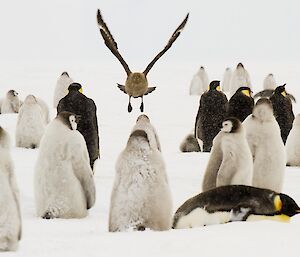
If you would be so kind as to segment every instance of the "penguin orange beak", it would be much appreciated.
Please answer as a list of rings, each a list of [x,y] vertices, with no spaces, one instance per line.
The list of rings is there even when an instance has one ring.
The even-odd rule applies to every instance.
[[[295,213],[300,214],[300,209],[295,211],[297,212]]]

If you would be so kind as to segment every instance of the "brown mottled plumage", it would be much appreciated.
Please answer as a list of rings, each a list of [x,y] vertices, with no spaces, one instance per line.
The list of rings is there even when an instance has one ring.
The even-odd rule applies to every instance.
[[[118,84],[119,89],[125,93],[129,95],[128,113],[132,111],[132,107],[130,101],[132,97],[136,98],[141,97],[142,101],[140,109],[142,113],[144,109],[143,102],[143,96],[148,94],[155,90],[156,87],[148,87],[148,82],[146,77],[151,68],[153,67],[156,62],[172,45],[178,37],[183,29],[188,19],[189,14],[188,13],[183,21],[175,31],[172,35],[167,44],[162,51],[158,53],[152,61],[151,61],[143,72],[131,72],[128,65],[123,58],[119,52],[117,44],[114,39],[102,17],[99,9],[98,8],[97,16],[97,20],[100,30],[100,32],[104,40],[105,44],[120,62],[125,70],[127,74],[127,78],[125,84],[126,86]]]

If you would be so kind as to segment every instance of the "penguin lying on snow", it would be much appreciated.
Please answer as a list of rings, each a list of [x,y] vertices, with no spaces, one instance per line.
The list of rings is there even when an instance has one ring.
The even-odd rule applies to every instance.
[[[85,96],[82,92],[82,86],[78,83],[72,83],[68,88],[69,92],[66,96],[59,101],[57,108],[57,112],[59,113],[63,111],[66,111],[74,113],[81,117],[77,127],[78,131],[82,134],[85,140],[87,147],[90,159],[90,165],[93,170],[95,161],[99,158],[100,154],[99,147],[99,137],[97,117],[97,108],[93,100]]]
[[[226,95],[220,91],[220,81],[212,81],[209,86],[209,90],[201,95],[199,107],[195,123],[195,137],[203,142],[203,152],[210,152],[212,146],[212,142],[215,137],[219,132],[223,121],[226,115],[227,106],[228,102]]]
[[[0,237],[0,251],[12,251],[17,250],[18,242],[21,238],[22,229],[20,208],[19,201],[19,193],[15,178],[13,165],[10,154],[10,139],[8,134],[0,125],[0,230],[1,228]]]
[[[228,103],[228,107],[227,114],[228,117],[235,117],[239,119],[242,123],[246,118],[247,116],[251,114],[254,106],[254,100],[252,97],[252,92],[250,88],[248,87],[240,87],[236,92],[230,99]]]
[[[241,185],[233,185],[229,186],[223,186],[199,194],[191,198],[178,208],[173,219],[173,228],[178,229],[191,228],[215,224],[221,224],[229,222],[238,221],[270,220],[283,221],[287,222],[293,216],[300,213],[300,208],[292,198],[287,195],[275,192],[270,190]]]
[[[83,218],[88,214],[87,210],[91,208],[95,202],[95,187],[86,146],[83,136],[76,130],[78,121],[75,114],[68,112],[60,112],[57,116],[47,127],[41,141],[37,161],[35,168],[34,183],[34,187],[36,206],[36,211],[38,216],[46,219],[59,218]]]
[[[244,129],[240,121],[235,118],[228,118],[224,120],[222,129],[214,139],[210,157],[204,175],[202,186],[202,190],[205,191],[220,186],[237,184],[250,185],[252,184],[253,163],[252,156],[246,137]]]
[[[137,98],[141,97],[142,100],[140,109],[142,113],[144,109],[143,96],[148,94],[154,91],[156,87],[148,87],[147,75],[148,73],[154,65],[172,45],[179,36],[181,32],[184,28],[188,19],[189,13],[185,18],[172,35],[167,44],[161,52],[159,52],[142,73],[140,72],[131,72],[128,65],[123,58],[119,52],[117,44],[114,39],[102,17],[99,9],[97,15],[97,19],[101,34],[104,40],[105,44],[120,62],[125,70],[127,74],[127,78],[124,86],[118,84],[119,89],[125,93],[129,95],[128,112],[132,111],[131,101],[131,97]]]
[[[285,145],[288,136],[293,124],[294,118],[295,117],[293,111],[292,103],[286,92],[285,88],[285,84],[281,86],[279,86],[275,89],[274,93],[270,98],[271,101],[273,106],[274,114],[279,125],[281,132],[281,136],[284,143]]]
[[[122,152],[119,157],[116,164],[116,173],[111,198],[109,218],[109,232],[124,231],[129,229],[138,230],[144,230],[147,228],[154,230],[167,230],[171,228],[172,216],[172,199],[164,163],[160,150],[160,146],[158,138],[155,131],[152,126],[149,119],[146,115],[140,115],[137,122],[130,135],[126,147]]]

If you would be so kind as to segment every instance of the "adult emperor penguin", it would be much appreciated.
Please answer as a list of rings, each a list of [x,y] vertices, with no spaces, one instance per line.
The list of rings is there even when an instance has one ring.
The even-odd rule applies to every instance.
[[[0,238],[0,251],[12,251],[17,250],[18,242],[21,238],[22,229],[20,209],[19,200],[19,193],[14,173],[14,169],[10,154],[10,139],[8,134],[0,125],[0,225],[1,229]]]
[[[190,95],[200,95],[207,90],[209,85],[209,81],[207,73],[204,67],[202,66],[201,66],[197,73],[194,75],[190,85]]]
[[[248,87],[240,87],[236,92],[230,99],[228,103],[228,107],[227,114],[228,117],[235,117],[239,119],[242,123],[246,118],[247,116],[251,114],[254,106],[254,100],[252,97],[252,92],[250,88]]]
[[[249,74],[247,70],[244,67],[242,63],[239,63],[233,73],[232,76],[230,83],[230,93],[231,97],[240,87],[248,87],[251,89],[252,87]]]
[[[274,76],[271,72],[270,74],[266,75],[268,76],[264,79],[263,86],[264,90],[263,90],[259,92],[254,95],[254,99],[262,97],[266,97],[268,98],[272,96],[274,92],[274,91],[277,86]],[[294,96],[293,95],[286,92],[286,94],[292,101],[296,102],[296,100]]]
[[[172,216],[172,200],[165,168],[164,162],[161,154],[159,141],[155,131],[152,126],[149,119],[146,115],[140,115],[129,137],[126,147],[120,155],[116,164],[116,173],[111,198],[109,218],[109,232],[124,231],[131,229],[136,230],[144,230],[148,228],[152,230],[167,230],[171,228]]]
[[[232,72],[231,68],[227,67],[225,70],[223,77],[222,84],[222,90],[225,92],[229,92],[230,90],[230,84],[232,76]]]
[[[271,101],[273,106],[274,112],[274,116],[275,116],[280,128],[281,132],[281,136],[284,143],[285,145],[288,136],[293,124],[294,118],[295,117],[293,112],[292,103],[286,92],[285,88],[285,84],[281,86],[279,86],[275,89],[274,93],[270,98]]]
[[[199,109],[196,117],[195,126],[195,138],[202,140],[203,144],[203,152],[210,152],[212,146],[212,142],[214,138],[219,132],[223,121],[226,116],[226,113],[228,102],[226,95],[221,91],[220,86],[220,81],[212,81],[209,86],[209,90],[201,95]]]
[[[73,83],[73,81],[72,79],[67,72],[63,72],[59,78],[57,80],[56,87],[54,92],[53,103],[53,107],[56,108],[60,100],[68,94],[68,89],[69,85]]]
[[[2,114],[7,113],[18,113],[21,105],[21,103],[19,99],[18,94],[15,90],[9,90],[6,95],[6,98],[3,99],[1,107],[1,112]]]
[[[246,131],[246,135],[253,158],[253,177],[252,186],[274,190],[281,193],[284,179],[286,160],[285,155],[285,148],[281,138],[279,126],[274,116],[273,111],[272,104],[270,100],[266,98],[260,98],[257,102],[253,110],[253,114],[248,116],[243,123],[243,125]]]
[[[34,189],[36,205],[36,211],[38,216],[46,219],[59,218],[83,218],[88,214],[87,210],[91,208],[95,202],[95,187],[91,169],[89,163],[89,158],[84,138],[77,130],[77,116],[69,112],[60,112],[57,116],[47,127],[40,143],[39,154],[35,168],[34,183]]]
[[[35,96],[29,94],[25,99],[19,111],[17,124],[16,129],[16,146],[18,147],[31,148],[35,148],[39,146],[40,141],[45,129],[46,124],[45,119],[43,115],[43,111],[38,102]]]
[[[292,216],[300,213],[300,209],[296,202],[292,198],[285,194],[275,192],[271,190],[241,185],[233,185],[229,186],[223,186],[199,194],[191,198],[178,208],[173,219],[173,229],[180,229],[191,228],[215,224],[221,224],[229,222],[240,221],[269,220],[288,222]]]
[[[94,165],[95,161],[99,158],[100,154],[99,147],[99,137],[97,117],[97,108],[94,102],[91,98],[86,97],[82,92],[82,86],[78,83],[72,83],[68,88],[69,92],[66,96],[59,101],[57,108],[57,112],[68,111],[80,116],[80,120],[77,127],[78,131],[83,135],[86,142],[90,160],[90,166],[94,171]]]
[[[224,120],[222,125],[222,129],[214,139],[210,157],[204,175],[202,186],[202,190],[206,191],[219,186],[238,184],[241,185],[251,185],[252,183],[253,164],[252,155],[246,138],[245,131],[241,123],[238,119],[232,117]]]
[[[293,126],[288,136],[286,143],[287,165],[288,166],[300,166],[300,144],[299,140],[300,136],[300,114],[298,114],[295,119],[293,123]]]
[[[143,100],[143,96],[148,94],[154,91],[156,87],[148,87],[147,74],[158,60],[163,56],[172,45],[179,36],[181,32],[184,28],[188,19],[189,14],[187,14],[185,18],[172,35],[167,44],[162,51],[157,54],[152,61],[151,61],[143,72],[131,72],[128,65],[123,58],[119,52],[117,44],[114,39],[107,26],[103,19],[99,9],[98,8],[97,16],[97,20],[100,30],[100,32],[104,40],[105,44],[120,62],[125,70],[127,75],[125,86],[118,84],[119,89],[129,96],[128,113],[132,111],[131,101],[131,97],[137,98],[141,97],[142,101],[140,107],[140,111],[143,112],[144,108]]]

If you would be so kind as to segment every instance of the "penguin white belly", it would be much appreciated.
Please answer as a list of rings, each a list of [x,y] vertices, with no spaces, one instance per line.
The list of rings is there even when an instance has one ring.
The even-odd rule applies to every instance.
[[[300,144],[299,140],[300,136],[300,131],[298,127],[298,125],[292,125],[294,126],[291,131],[287,139],[286,146],[287,164],[290,166],[300,166]]]
[[[190,85],[190,95],[200,95],[206,90],[203,87],[203,83],[199,75],[197,73],[193,78]]]
[[[211,213],[208,212],[204,209],[199,207],[195,209],[188,214],[186,215],[181,217],[178,221],[176,225],[176,229],[182,229],[198,227],[205,226],[205,225],[222,224],[229,222],[231,216],[230,212],[222,211]]]

